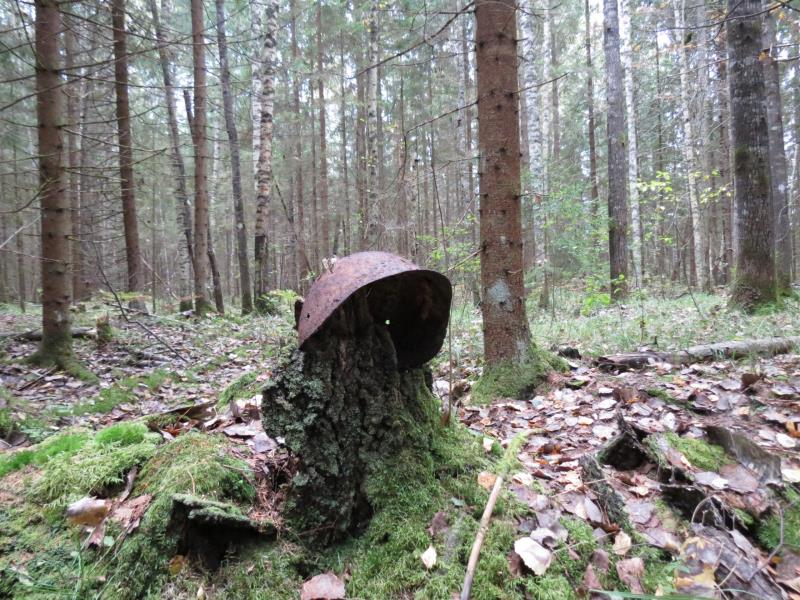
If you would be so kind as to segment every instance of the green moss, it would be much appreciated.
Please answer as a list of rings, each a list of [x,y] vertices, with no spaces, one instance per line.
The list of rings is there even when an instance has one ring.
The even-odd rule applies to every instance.
[[[260,386],[257,380],[257,375],[255,371],[248,371],[235,380],[222,391],[219,398],[219,406],[227,406],[233,401],[253,395],[257,393]]]
[[[141,443],[144,439],[148,431],[147,427],[142,423],[134,422],[123,422],[111,426],[98,432],[95,437],[95,442],[102,446],[117,443],[123,445],[127,445]]]
[[[775,511],[766,519],[759,522],[757,533],[758,540],[765,548],[771,551],[779,545],[781,537],[781,521],[783,521],[783,546],[794,551],[800,550],[800,493],[791,488],[786,487],[778,496],[783,515]]]
[[[42,465],[55,457],[60,456],[68,457],[78,451],[89,440],[89,434],[84,432],[62,434],[52,437],[37,445],[29,448],[11,453],[0,455],[0,477],[31,464]]]
[[[151,593],[158,597],[158,591],[166,580],[168,561],[174,555],[179,540],[169,533],[168,528],[174,494],[189,493],[214,500],[238,502],[246,505],[253,501],[255,491],[247,476],[249,469],[244,462],[232,458],[226,453],[227,440],[220,436],[197,433],[186,433],[173,441],[157,448],[152,458],[144,465],[133,492],[134,496],[147,493],[154,497],[137,532],[129,538],[116,555],[110,559],[108,584],[105,597],[122,598],[141,598]]]
[[[499,364],[486,367],[483,374],[473,387],[471,397],[474,404],[487,404],[498,398],[521,398],[533,392],[536,387],[546,380],[547,375],[553,371],[566,371],[568,367],[567,363],[559,357],[531,344],[524,362],[507,361]]]
[[[67,504],[88,495],[111,495],[112,490],[123,485],[126,473],[135,466],[142,464],[153,455],[159,438],[142,431],[143,425],[137,424],[120,424],[103,431],[73,454],[56,456],[44,465],[42,476],[31,488],[30,495],[36,502],[46,504],[51,514],[58,515]]]
[[[671,446],[683,454],[690,463],[695,467],[702,470],[716,472],[721,467],[732,461],[721,447],[700,439],[682,437],[673,432],[668,432],[664,434]]]

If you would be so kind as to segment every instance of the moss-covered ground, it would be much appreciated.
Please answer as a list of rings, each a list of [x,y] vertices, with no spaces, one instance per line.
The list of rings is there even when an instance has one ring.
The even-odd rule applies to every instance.
[[[472,387],[471,402],[480,405],[490,403],[494,400],[503,398],[518,399],[530,394],[547,379],[548,374],[554,371],[564,372],[568,370],[568,366],[564,360],[550,352],[543,350],[535,345],[531,345],[523,362],[508,361],[497,365],[485,367],[483,374]]]

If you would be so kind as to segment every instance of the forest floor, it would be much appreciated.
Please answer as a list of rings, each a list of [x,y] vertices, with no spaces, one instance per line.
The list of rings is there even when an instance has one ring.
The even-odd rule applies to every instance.
[[[453,308],[452,375],[444,351],[433,363],[435,392],[445,401],[452,385],[461,423],[450,437],[460,456],[446,456],[450,479],[425,487],[411,477],[399,487],[391,518],[376,519],[364,535],[325,551],[304,546],[281,530],[280,506],[286,463],[280,447],[260,427],[260,389],[269,378],[278,349],[293,338],[288,302],[275,317],[212,317],[199,322],[179,315],[118,318],[106,304],[89,302],[75,317],[76,325],[91,327],[98,316],[110,311],[116,336],[101,348],[92,339],[76,340],[76,353],[100,380],[92,384],[25,364],[36,343],[7,337],[0,344],[0,597],[107,598],[150,596],[180,598],[294,598],[331,597],[303,582],[326,571],[345,583],[348,598],[451,598],[460,588],[472,540],[503,452],[512,446],[511,469],[481,556],[472,597],[565,599],[583,595],[609,597],[589,590],[613,590],[619,598],[661,595],[800,598],[800,354],[677,365],[656,362],[637,371],[607,372],[594,365],[593,356],[650,347],[676,349],[699,343],[799,334],[800,310],[796,302],[753,317],[726,310],[722,296],[686,295],[673,299],[642,297],[613,308],[564,297],[557,312],[533,312],[532,333],[540,346],[570,346],[569,371],[554,374],[526,401],[501,398],[481,407],[470,402],[469,386],[480,374],[480,316],[464,304]],[[37,329],[40,317],[35,308],[25,315],[10,307],[0,307],[0,335]],[[234,522],[250,544],[221,562],[207,551]],[[200,529],[175,528],[174,510],[182,502],[187,508]],[[188,557],[194,544],[204,547],[200,563]]]

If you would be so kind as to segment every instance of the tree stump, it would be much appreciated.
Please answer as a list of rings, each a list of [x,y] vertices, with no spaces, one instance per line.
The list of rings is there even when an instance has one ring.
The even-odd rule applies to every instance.
[[[368,480],[402,451],[429,453],[439,422],[438,403],[430,390],[424,367],[403,364],[405,338],[385,312],[393,301],[405,311],[423,305],[441,307],[441,296],[432,305],[430,294],[436,295],[435,286],[416,285],[412,296],[405,296],[398,286],[408,287],[408,280],[395,277],[358,289],[333,311],[318,330],[298,348],[288,349],[280,360],[273,378],[264,390],[262,417],[265,431],[272,437],[282,437],[297,461],[297,470],[291,482],[284,514],[289,525],[297,534],[307,536],[322,544],[330,543],[349,533],[357,533],[367,525],[372,515]],[[450,299],[448,283],[445,310],[445,328]],[[437,330],[434,335],[440,338],[433,354],[441,347],[443,333]]]

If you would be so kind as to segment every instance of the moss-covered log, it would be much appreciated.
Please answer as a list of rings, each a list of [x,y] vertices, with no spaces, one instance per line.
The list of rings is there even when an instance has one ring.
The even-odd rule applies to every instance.
[[[436,400],[427,388],[423,368],[399,369],[396,349],[389,331],[389,323],[375,317],[369,301],[370,287],[357,292],[334,313],[320,330],[299,349],[287,349],[264,393],[262,416],[265,432],[274,437],[282,437],[297,459],[297,471],[291,482],[285,514],[288,523],[296,533],[310,537],[319,543],[329,543],[349,532],[357,532],[367,524],[372,514],[368,483],[371,475],[379,472],[386,461],[405,449],[429,453],[438,423]]]

